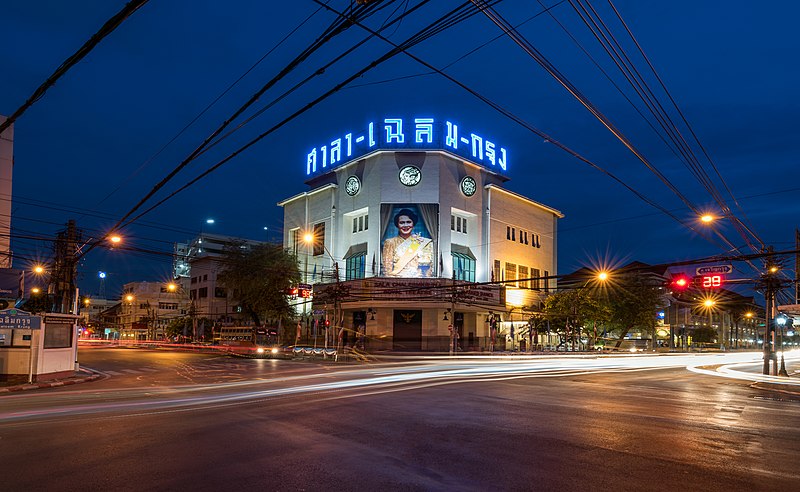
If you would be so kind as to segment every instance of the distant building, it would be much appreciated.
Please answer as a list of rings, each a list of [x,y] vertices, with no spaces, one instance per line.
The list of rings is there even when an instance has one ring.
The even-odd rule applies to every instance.
[[[82,326],[83,330],[81,335],[86,338],[117,338],[112,333],[117,331],[115,326],[109,326],[104,322],[103,317],[108,310],[119,303],[119,301],[100,298],[85,298],[85,302],[79,306],[80,322]]]
[[[249,248],[262,242],[235,237],[204,233],[187,243],[175,244],[174,273],[191,301],[194,315],[201,323],[200,329],[205,332],[215,327],[249,324],[251,320],[241,317],[240,311],[231,291],[218,283],[217,278],[223,267],[221,259],[225,253],[226,248],[235,247]],[[208,322],[212,326],[204,326]]]
[[[132,282],[124,285],[122,299],[120,303],[118,318],[118,324],[121,340],[157,340],[165,338],[165,330],[169,323],[175,319],[185,317],[190,314],[190,302],[185,292],[179,288],[173,291],[169,289],[168,284],[157,282]]]
[[[284,210],[284,246],[297,255],[305,283],[314,285],[313,303],[297,299],[303,338],[319,333],[323,324],[343,325],[338,343],[351,344],[367,340],[371,347],[404,350],[449,350],[455,337],[459,349],[520,348],[527,320],[555,284],[557,220],[564,216],[557,210],[504,188],[510,155],[504,147],[453,122],[426,118],[388,118],[368,123],[360,132],[349,132],[310,151],[305,162],[297,162],[307,170],[309,190],[279,202]],[[533,162],[520,156],[515,162],[520,166]]]

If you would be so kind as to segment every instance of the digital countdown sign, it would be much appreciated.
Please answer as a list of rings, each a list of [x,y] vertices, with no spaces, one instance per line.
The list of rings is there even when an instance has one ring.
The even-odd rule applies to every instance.
[[[312,149],[306,156],[306,174],[310,176],[322,172],[326,172],[332,168],[345,163],[376,150],[446,150],[486,167],[508,171],[508,153],[506,148],[499,146],[481,133],[473,132],[448,120],[438,120],[432,117],[422,117],[404,118],[392,117],[370,122],[359,131],[350,131]]]
[[[710,289],[715,288],[719,288],[723,285],[724,281],[724,275],[718,274],[712,274],[699,276],[696,279],[697,286],[700,287]]]

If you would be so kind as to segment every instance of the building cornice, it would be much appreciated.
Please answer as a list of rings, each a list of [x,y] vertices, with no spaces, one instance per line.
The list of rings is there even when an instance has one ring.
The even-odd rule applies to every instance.
[[[560,218],[564,218],[564,214],[558,210],[547,206],[516,193],[493,184],[489,184],[484,186],[485,189],[489,191],[496,191],[517,199],[527,204],[535,206],[544,210]]]
[[[329,183],[318,188],[305,192],[299,194],[277,203],[277,207],[278,206],[282,207],[294,201],[328,190],[334,190],[338,188],[338,185],[333,183]]]

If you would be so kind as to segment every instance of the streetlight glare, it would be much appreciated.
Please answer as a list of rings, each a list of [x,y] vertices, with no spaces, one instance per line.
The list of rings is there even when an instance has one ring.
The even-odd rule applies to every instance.
[[[42,291],[37,287],[35,287],[31,289],[31,292],[34,294],[38,294]]]
[[[210,218],[208,219],[206,219],[206,224],[214,224],[215,222],[215,220]]]
[[[129,294],[125,296],[126,301],[131,302],[134,300],[134,296]]]
[[[170,283],[167,285],[167,289],[171,292],[173,292],[177,290],[177,285],[174,283]]]
[[[715,217],[709,214],[705,214],[700,217],[700,220],[705,223],[709,223],[715,220]]]
[[[313,242],[314,237],[313,236],[311,233],[307,233],[303,236],[303,240],[307,243],[309,243]]]
[[[36,265],[33,270],[35,273],[40,274],[44,272],[44,267],[43,267],[40,265]]]
[[[604,272],[600,272],[597,277],[600,281],[605,281],[608,279],[609,275],[607,272],[603,271]]]
[[[711,306],[715,305],[715,301],[710,299],[706,299],[703,304],[707,307],[711,307]]]
[[[122,239],[119,235],[113,235],[109,237],[109,240],[112,242],[110,243],[116,244],[120,243]]]

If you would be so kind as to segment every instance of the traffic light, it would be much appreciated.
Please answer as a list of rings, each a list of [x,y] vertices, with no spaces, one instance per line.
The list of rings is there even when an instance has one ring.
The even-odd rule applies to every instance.
[[[673,276],[670,282],[670,287],[674,290],[680,292],[684,291],[692,284],[691,280],[688,276],[680,274],[682,275],[677,275]]]

